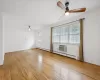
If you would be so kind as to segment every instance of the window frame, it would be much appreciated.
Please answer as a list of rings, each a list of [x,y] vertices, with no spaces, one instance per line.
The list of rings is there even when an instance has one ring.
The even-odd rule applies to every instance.
[[[59,42],[54,42],[54,40],[53,40],[53,43],[59,43],[59,44],[72,44],[72,45],[79,45],[80,44],[80,22],[79,21],[73,22],[72,24],[64,24],[56,27],[53,27],[53,29],[55,28],[56,29],[57,28],[58,29],[59,28],[60,29],[60,32],[59,35],[53,35],[53,38],[54,36],[59,36],[59,40],[58,40]],[[75,27],[75,26],[72,26],[73,25],[73,23],[75,24],[76,23],[77,24],[77,22],[78,22],[78,24],[79,26],[78,27],[79,27],[79,33],[76,34],[70,34],[70,28]],[[71,35],[75,35],[76,36],[76,35],[79,35],[79,42],[70,42],[70,37]],[[68,38],[65,43],[64,42],[61,42],[61,37],[67,35]],[[68,33],[67,34],[65,33],[65,34],[62,34],[62,32],[61,29],[66,28],[68,29]],[[52,34],[55,34],[52,32]],[[70,26],[70,25],[72,25]]]

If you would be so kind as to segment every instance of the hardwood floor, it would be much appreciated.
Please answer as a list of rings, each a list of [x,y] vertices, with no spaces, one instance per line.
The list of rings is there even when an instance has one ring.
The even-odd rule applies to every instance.
[[[61,56],[51,53],[37,49],[33,49],[35,50],[30,50],[15,52],[9,53],[5,55],[5,59],[4,64],[3,66],[0,66],[0,80],[100,80],[100,66],[97,66],[85,63],[80,62],[63,56]]]

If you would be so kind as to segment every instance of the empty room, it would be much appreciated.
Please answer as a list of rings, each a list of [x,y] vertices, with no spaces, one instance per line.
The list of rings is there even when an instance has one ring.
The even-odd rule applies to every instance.
[[[0,80],[100,80],[100,19],[100,0],[0,0]]]

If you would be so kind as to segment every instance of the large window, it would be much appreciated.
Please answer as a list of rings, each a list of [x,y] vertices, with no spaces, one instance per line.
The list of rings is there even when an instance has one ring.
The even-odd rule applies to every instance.
[[[79,44],[80,42],[80,23],[78,20],[77,22],[69,23],[71,24],[66,24],[56,27],[53,28],[53,43],[66,43],[75,44]]]

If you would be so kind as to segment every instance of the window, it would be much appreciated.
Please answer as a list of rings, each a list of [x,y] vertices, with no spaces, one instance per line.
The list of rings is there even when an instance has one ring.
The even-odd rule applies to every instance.
[[[60,43],[68,43],[68,28],[64,27],[62,27],[60,33]]]
[[[72,24],[69,28],[69,43],[74,43],[72,44],[76,43],[80,43],[80,27],[79,23],[76,23]]]
[[[66,24],[61,26],[55,27],[53,29],[53,43],[66,43],[75,44],[79,44],[80,42],[80,25],[79,21],[69,24]]]
[[[53,31],[53,42],[58,43],[60,42],[59,37],[60,39],[60,28],[54,28]]]

